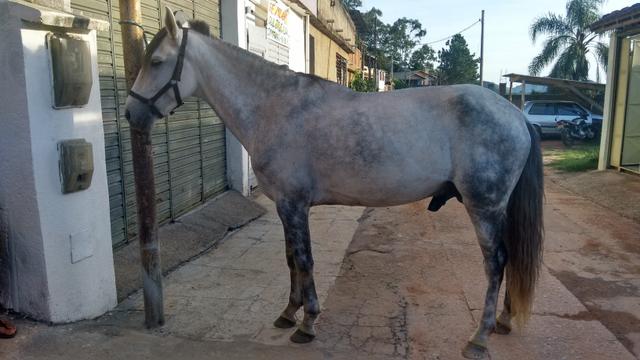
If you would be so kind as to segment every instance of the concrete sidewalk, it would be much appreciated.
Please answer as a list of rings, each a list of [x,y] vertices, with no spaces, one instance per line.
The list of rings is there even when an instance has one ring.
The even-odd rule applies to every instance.
[[[273,328],[272,323],[287,302],[289,279],[284,254],[283,232],[272,203],[263,197],[257,201],[267,209],[267,214],[224,239],[216,248],[179,268],[164,280],[167,323],[163,328],[151,331],[144,330],[141,294],[137,293],[121,303],[117,310],[99,319],[71,325],[51,327],[24,321],[17,322],[21,332],[16,340],[0,341],[0,358],[9,359],[378,359],[458,359],[462,348],[476,326],[486,288],[481,255],[472,227],[462,206],[453,200],[437,213],[427,213],[425,201],[398,207],[370,209],[342,207],[313,208],[311,220],[317,286],[323,312],[318,321],[318,337],[313,343],[305,345],[291,344],[288,338],[292,331]],[[544,267],[532,319],[524,330],[514,330],[510,336],[493,335],[490,341],[491,359],[630,359],[634,358],[607,328],[600,323],[565,286]],[[547,206],[547,243],[553,251],[579,235],[565,236],[573,231],[554,219],[558,215],[554,196]]]
[[[283,229],[272,202],[262,195],[256,201],[268,210],[266,214],[217,243],[212,250],[183,265],[164,278],[164,292],[166,324],[161,329],[148,331],[143,328],[144,319],[142,293],[138,291],[124,301],[112,312],[96,320],[67,325],[51,326],[25,321],[16,321],[20,331],[15,339],[0,343],[0,359],[139,359],[178,358],[183,359],[220,358],[228,359],[267,358],[281,359],[283,349],[266,345],[287,344],[286,353],[294,358],[324,357],[311,348],[291,345],[288,340],[291,331],[277,330],[271,325],[287,304],[289,287],[289,271],[286,264]],[[357,227],[363,207],[313,207],[310,222],[314,253],[317,291],[322,304],[340,271],[345,252]]]

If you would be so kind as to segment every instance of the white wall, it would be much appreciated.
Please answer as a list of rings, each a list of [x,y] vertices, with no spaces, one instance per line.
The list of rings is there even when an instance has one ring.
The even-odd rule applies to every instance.
[[[266,38],[265,28],[256,26],[254,19],[261,16],[265,17],[264,10],[269,2],[265,0],[221,0],[221,17],[222,39],[227,42],[249,50],[268,59],[280,64],[288,64],[292,70],[306,72],[306,34],[305,17],[297,14],[292,8],[289,18],[289,46],[284,46]],[[245,195],[249,195],[252,185],[256,186],[250,167],[250,159],[246,151],[232,133],[228,129],[226,134],[227,142],[227,174],[229,186]],[[254,10],[256,15],[246,14],[245,7]],[[259,18],[260,23],[266,19]],[[250,39],[247,45],[247,35]]]
[[[249,170],[249,156],[244,148],[233,134],[227,128],[226,133],[226,150],[227,178],[229,187],[247,196],[250,192],[248,168]],[[222,39],[227,42],[246,49],[246,29],[244,11],[245,13],[245,5],[244,0],[221,0],[221,27]]]
[[[29,304],[29,313],[36,318],[45,318],[49,316],[47,300],[49,296],[44,258],[44,251],[41,240],[42,235],[39,218],[34,175],[29,165],[34,161],[30,146],[31,124],[27,121],[28,107],[20,28],[22,19],[12,16],[7,3],[0,3],[0,32],[4,35],[0,44],[0,89],[1,128],[0,135],[0,153],[2,157],[0,164],[0,206],[2,210],[1,225],[4,235],[0,237],[3,245],[0,249],[1,267],[0,300],[5,307],[18,309],[21,304]]]
[[[0,105],[9,105],[10,113],[2,119],[0,135],[0,152],[5,160],[0,167],[0,207],[6,222],[9,253],[2,270],[10,273],[10,284],[2,284],[3,299],[9,307],[41,320],[59,323],[97,317],[117,305],[110,228],[109,205],[97,62],[95,31],[80,36],[90,41],[93,61],[92,66],[93,82],[89,104],[81,108],[54,110],[51,105],[51,82],[49,74],[48,53],[45,47],[45,36],[50,30],[20,29],[21,22],[1,18],[10,11],[0,11],[3,34],[12,41],[2,42],[0,54],[0,68],[4,79],[0,88]],[[93,145],[94,172],[91,186],[87,190],[64,195],[60,188],[57,145],[61,140],[83,138]]]
[[[289,30],[289,69],[299,72],[306,72],[306,45],[305,20],[304,16],[299,15],[292,9],[289,14],[288,20]]]

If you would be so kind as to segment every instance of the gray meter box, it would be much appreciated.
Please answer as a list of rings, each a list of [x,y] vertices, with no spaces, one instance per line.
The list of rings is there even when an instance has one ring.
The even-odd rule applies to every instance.
[[[61,189],[63,194],[75,192],[87,189],[91,184],[92,177],[94,169],[92,144],[83,139],[62,140],[58,145],[60,158],[59,164],[61,183]]]
[[[82,39],[67,34],[49,33],[47,36],[47,45],[49,49],[53,99],[53,108],[81,107],[88,103],[91,91],[92,83],[92,62],[89,42]]]

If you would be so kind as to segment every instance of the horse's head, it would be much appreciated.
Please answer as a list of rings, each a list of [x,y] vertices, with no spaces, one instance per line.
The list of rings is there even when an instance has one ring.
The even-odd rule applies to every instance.
[[[165,27],[157,33],[147,47],[142,67],[130,92],[126,102],[125,116],[132,127],[140,129],[150,129],[158,118],[165,117],[181,104],[184,98],[193,95],[197,86],[197,79],[194,66],[190,63],[187,48],[190,33],[178,23],[172,11],[166,6],[165,11]]]

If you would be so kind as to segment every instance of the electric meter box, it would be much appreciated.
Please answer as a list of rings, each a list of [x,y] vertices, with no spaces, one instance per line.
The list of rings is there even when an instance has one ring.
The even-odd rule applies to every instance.
[[[58,145],[60,157],[59,162],[62,194],[66,194],[88,189],[91,184],[94,169],[92,144],[83,139],[62,140]]]
[[[53,106],[56,109],[74,107],[82,107],[88,103],[92,86],[92,61],[89,41],[66,34],[49,33],[46,38],[49,51],[51,78],[52,82]]]

